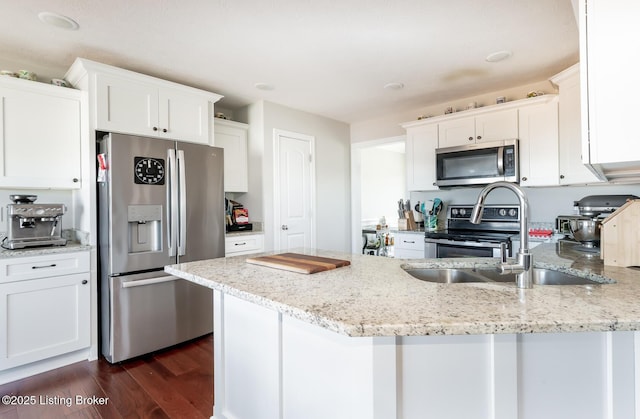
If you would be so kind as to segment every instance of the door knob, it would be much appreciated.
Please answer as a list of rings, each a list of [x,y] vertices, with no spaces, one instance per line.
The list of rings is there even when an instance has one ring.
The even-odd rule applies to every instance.
[[[288,226],[286,225],[282,225],[281,228],[281,230],[288,230]]]

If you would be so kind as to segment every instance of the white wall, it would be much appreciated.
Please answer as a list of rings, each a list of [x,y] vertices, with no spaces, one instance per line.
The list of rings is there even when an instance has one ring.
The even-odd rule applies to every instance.
[[[246,118],[250,125],[249,140],[249,192],[243,197],[238,197],[253,214],[252,219],[264,221],[265,239],[265,251],[273,250],[275,233],[273,222],[274,213],[273,184],[273,130],[277,129],[309,135],[315,137],[316,197],[316,248],[341,251],[349,251],[350,237],[350,141],[348,124],[268,102],[263,101],[251,105],[242,112],[236,112],[239,118]]]
[[[397,200],[404,198],[406,187],[405,153],[397,152],[378,147],[364,149],[360,150],[361,166],[361,219],[363,224],[376,224],[381,217],[385,216],[388,226],[397,227]]]

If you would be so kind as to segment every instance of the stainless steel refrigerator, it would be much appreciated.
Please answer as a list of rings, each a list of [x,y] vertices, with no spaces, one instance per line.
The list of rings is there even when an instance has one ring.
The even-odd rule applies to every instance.
[[[213,327],[212,290],[166,274],[163,269],[165,265],[224,256],[224,223],[223,148],[111,133],[98,140],[98,208],[101,345],[102,354],[112,363],[138,356],[210,333]]]

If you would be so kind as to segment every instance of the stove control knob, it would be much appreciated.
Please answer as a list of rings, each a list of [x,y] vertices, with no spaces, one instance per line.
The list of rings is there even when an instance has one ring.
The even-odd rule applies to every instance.
[[[459,212],[461,216],[465,216],[466,214],[466,209],[462,208],[459,211]]]
[[[504,217],[507,213],[506,209],[502,208],[503,209],[499,209],[498,214],[499,212],[499,215]]]
[[[454,208],[451,210],[451,214],[454,216],[457,216],[458,214],[458,209]]]
[[[512,216],[513,217],[517,215],[517,210],[512,208],[512,209],[509,210],[509,216]]]

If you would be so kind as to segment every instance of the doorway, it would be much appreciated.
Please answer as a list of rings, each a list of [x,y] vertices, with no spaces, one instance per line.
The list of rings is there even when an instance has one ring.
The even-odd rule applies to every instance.
[[[309,135],[274,129],[274,251],[284,251],[295,248],[314,248],[316,243],[315,218],[315,166],[314,161],[315,137]]]
[[[397,227],[397,200],[407,197],[406,185],[405,154],[404,148],[406,137],[402,136],[392,137],[357,143],[353,143],[351,147],[351,176],[352,238],[351,249],[352,253],[362,253],[363,239],[362,229],[364,224],[376,224],[379,219],[384,216],[388,225]]]

